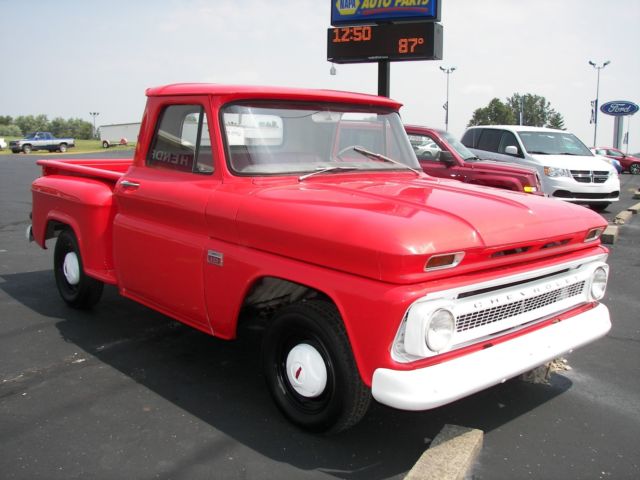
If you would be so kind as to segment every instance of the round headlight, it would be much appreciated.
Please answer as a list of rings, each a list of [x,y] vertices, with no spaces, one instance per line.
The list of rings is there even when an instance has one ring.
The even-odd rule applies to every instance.
[[[455,328],[455,318],[451,312],[445,309],[438,309],[432,316],[426,331],[425,339],[429,349],[435,352],[439,352],[448,349],[451,343]]]
[[[590,293],[592,298],[597,301],[602,299],[604,297],[606,289],[608,277],[606,268],[601,267],[597,267],[592,276]]]

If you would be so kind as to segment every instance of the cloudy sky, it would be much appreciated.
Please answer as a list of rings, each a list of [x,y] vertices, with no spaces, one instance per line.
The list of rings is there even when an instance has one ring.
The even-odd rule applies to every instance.
[[[78,117],[90,120],[89,111],[99,111],[98,125],[139,121],[145,103],[144,90],[150,86],[179,82],[203,82],[276,85],[347,90],[377,93],[377,66],[373,64],[337,65],[337,76],[329,75],[330,65],[326,60],[326,30],[330,24],[330,0],[20,0],[0,0],[0,48],[4,62],[0,79],[0,115],[46,114],[51,117]],[[612,61],[601,73],[600,102],[622,99],[640,103],[640,0],[443,0],[444,60],[394,63],[391,68],[391,96],[405,104],[402,113],[405,122],[444,128],[445,77],[438,66],[458,68],[450,77],[450,130],[460,137],[475,109],[485,106],[494,96],[503,100],[516,92],[542,95],[564,116],[565,126],[589,145],[593,142],[593,125],[589,124],[591,100],[595,98],[596,72],[587,62]],[[613,118],[601,114],[598,129],[598,144],[611,145],[613,136]],[[640,112],[630,119],[630,151],[640,151]]]

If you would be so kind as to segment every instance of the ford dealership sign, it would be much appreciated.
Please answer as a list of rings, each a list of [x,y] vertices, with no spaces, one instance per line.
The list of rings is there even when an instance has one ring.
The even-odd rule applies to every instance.
[[[636,113],[639,109],[638,105],[632,102],[626,101],[611,101],[604,104],[600,107],[601,112],[608,115],[617,116],[621,116],[632,115]]]

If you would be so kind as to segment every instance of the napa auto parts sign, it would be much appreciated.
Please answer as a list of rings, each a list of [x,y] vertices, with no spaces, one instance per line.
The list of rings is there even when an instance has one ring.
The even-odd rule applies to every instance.
[[[331,22],[333,26],[344,25],[369,24],[380,22],[407,21],[440,21],[441,15],[440,0],[331,0]]]
[[[627,101],[612,101],[602,104],[600,108],[602,113],[609,115],[616,116],[623,116],[632,115],[639,111],[639,106],[633,102]]]

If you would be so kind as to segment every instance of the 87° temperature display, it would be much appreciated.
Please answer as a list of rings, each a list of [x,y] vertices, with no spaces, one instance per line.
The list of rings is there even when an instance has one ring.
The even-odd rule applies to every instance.
[[[418,23],[394,24],[371,26],[349,26],[332,28],[328,29],[328,37],[327,60],[334,63],[350,63],[373,62],[383,60],[395,61],[416,60],[442,60],[442,25],[431,22]]]

